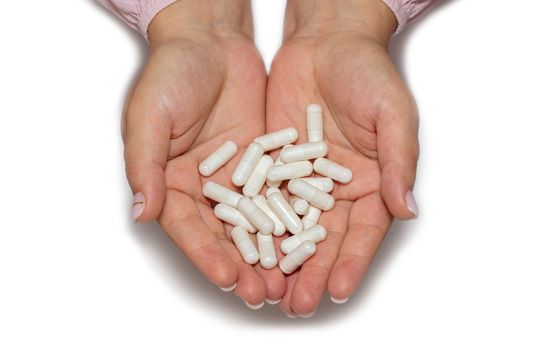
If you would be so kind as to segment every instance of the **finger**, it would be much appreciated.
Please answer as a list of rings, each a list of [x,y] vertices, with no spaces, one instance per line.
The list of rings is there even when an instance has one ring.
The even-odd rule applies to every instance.
[[[124,123],[124,153],[127,177],[134,195],[132,214],[133,219],[139,222],[145,222],[157,219],[163,207],[166,189],[164,170],[167,159],[170,136],[170,126],[166,118],[162,115],[158,115],[150,106],[146,106],[144,100],[140,98],[135,93],[125,112]]]
[[[238,267],[229,254],[222,246],[222,242],[227,242],[222,234],[223,239],[218,239],[216,235],[210,231],[207,225],[202,218],[198,209],[192,198],[178,191],[169,190],[167,193],[166,202],[162,213],[159,219],[160,224],[164,230],[202,273],[205,277],[218,286],[225,289],[229,288],[235,284],[238,280]]]
[[[418,209],[412,192],[416,174],[416,168],[419,155],[418,130],[418,121],[417,110],[413,102],[402,102],[398,111],[384,111],[377,124],[379,160],[382,172],[381,192],[384,200],[392,215],[400,219],[412,219],[418,215]]]
[[[268,270],[264,268],[259,264],[255,265],[255,269],[265,282],[267,290],[267,294],[266,301],[270,304],[276,304],[280,302],[286,291],[287,285],[285,277],[281,270],[277,267]],[[280,243],[283,239],[280,237],[274,237],[274,241],[277,257],[277,261],[281,259],[283,255],[280,250]]]
[[[296,313],[291,307],[291,303],[292,293],[298,276],[298,272],[295,272],[287,276],[286,275],[287,288],[286,292],[281,301],[279,305],[281,310],[290,318],[295,318],[299,316]]]
[[[348,222],[348,229],[340,250],[339,255],[331,271],[328,283],[328,291],[332,300],[336,303],[344,303],[352,294],[359,284],[383,239],[383,238],[391,223],[391,217],[379,193],[373,193],[356,201],[351,209]]]
[[[298,314],[303,317],[310,317],[314,314],[327,288],[327,284],[330,272],[336,260],[346,231],[349,212],[352,205],[351,202],[343,201],[339,201],[331,212],[323,214],[320,219],[320,224],[327,228],[327,236],[325,240],[317,244],[317,253],[303,264],[299,273],[292,293],[291,308]]]

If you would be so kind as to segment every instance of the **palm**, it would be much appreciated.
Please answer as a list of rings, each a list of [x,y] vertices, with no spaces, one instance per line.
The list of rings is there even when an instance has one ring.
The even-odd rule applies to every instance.
[[[156,79],[151,90],[154,97],[152,107],[168,117],[170,122],[169,149],[165,170],[166,186],[166,203],[158,220],[163,228],[206,276],[215,283],[224,287],[232,269],[238,271],[238,286],[235,292],[250,303],[258,303],[271,293],[267,291],[266,284],[284,287],[284,278],[275,271],[264,271],[245,264],[227,237],[228,228],[214,216],[210,203],[202,194],[203,183],[210,180],[231,188],[231,175],[238,160],[238,156],[209,178],[200,177],[197,164],[225,141],[234,140],[240,148],[239,154],[256,136],[264,133],[264,111],[266,75],[263,64],[257,51],[250,41],[239,39],[221,39],[221,41],[199,46],[190,42],[175,42],[172,48],[165,48],[161,55],[158,48],[151,58],[147,70],[156,65]],[[166,74],[157,70],[167,68]]]
[[[328,157],[352,169],[354,176],[353,181],[346,185],[338,184],[333,193],[337,205],[332,211],[322,214],[320,221],[328,230],[328,238],[319,244],[317,254],[303,265],[301,270],[288,277],[287,295],[281,305],[285,312],[305,314],[315,309],[327,287],[333,296],[348,295],[364,273],[392,220],[380,193],[381,174],[377,151],[377,118],[384,106],[399,103],[399,99],[407,98],[407,90],[398,88],[404,86],[382,48],[367,41],[336,33],[318,41],[311,39],[295,39],[285,44],[274,61],[270,75],[267,96],[267,129],[270,131],[293,125],[301,132],[299,142],[306,142],[305,107],[310,103],[320,103],[324,110],[324,135],[329,147]]]

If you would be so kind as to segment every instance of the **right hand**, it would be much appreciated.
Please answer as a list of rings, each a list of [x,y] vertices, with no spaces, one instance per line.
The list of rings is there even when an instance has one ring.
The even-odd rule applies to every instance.
[[[266,298],[276,300],[281,298],[286,289],[284,277],[278,269],[265,270],[258,266],[253,267],[244,263],[230,239],[230,228],[215,217],[210,202],[202,193],[204,183],[211,180],[233,189],[231,175],[243,151],[250,142],[265,131],[265,97],[266,75],[264,65],[252,39],[252,21],[249,2],[239,1],[217,2],[209,5],[195,1],[184,0],[174,3],[159,13],[149,28],[150,55],[145,67],[127,100],[122,122],[127,177],[134,194],[133,217],[137,222],[146,222],[157,219],[164,230],[207,278],[219,287],[226,288],[237,284],[234,292],[248,304],[259,304]],[[197,169],[200,162],[228,139],[235,141],[240,150],[231,162],[208,178],[202,178]]]

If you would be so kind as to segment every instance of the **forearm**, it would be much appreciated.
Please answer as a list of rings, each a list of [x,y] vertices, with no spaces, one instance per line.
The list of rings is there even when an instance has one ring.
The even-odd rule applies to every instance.
[[[356,32],[360,35],[367,36],[386,45],[396,28],[396,19],[392,11],[380,0],[290,0],[287,4],[284,33],[285,40],[297,36],[319,36],[341,31]]]
[[[196,35],[201,33],[205,34],[209,32],[217,36],[241,36],[253,39],[253,26],[251,4],[249,0],[217,0],[211,1],[181,0],[167,7],[156,16],[149,27],[148,34],[150,43],[160,42],[175,39],[187,35]]]

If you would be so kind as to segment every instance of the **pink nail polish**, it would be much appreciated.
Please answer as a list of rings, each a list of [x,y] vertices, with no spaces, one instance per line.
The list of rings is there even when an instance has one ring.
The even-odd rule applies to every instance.
[[[143,212],[145,207],[145,196],[141,193],[139,192],[134,195],[133,199],[132,208],[132,219],[136,222]]]
[[[413,193],[410,191],[409,190],[406,194],[405,199],[407,207],[414,215],[416,218],[418,215],[418,210],[417,206]]]

